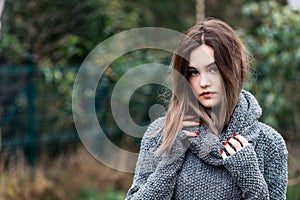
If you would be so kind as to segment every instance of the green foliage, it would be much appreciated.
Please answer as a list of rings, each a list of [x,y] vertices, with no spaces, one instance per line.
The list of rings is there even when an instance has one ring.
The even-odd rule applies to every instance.
[[[39,1],[32,0],[26,1],[16,0],[6,0],[3,18],[3,44],[0,45],[0,51],[2,59],[0,63],[5,64],[12,62],[17,57],[18,64],[26,62],[28,56],[34,55],[35,63],[39,66],[47,63],[54,64],[81,63],[90,50],[103,40],[121,31],[142,26],[161,26],[184,30],[193,24],[194,16],[194,6],[193,2],[187,3],[179,0],[173,1],[169,0],[155,3],[149,0],[137,1],[113,0],[87,0],[83,1],[77,0],[64,0],[56,2],[43,0]],[[10,51],[6,51],[9,47]],[[12,52],[15,56],[11,56]]]
[[[300,77],[300,13],[296,11],[292,11],[289,7],[281,5],[272,1],[266,1],[268,2],[254,3],[247,4],[243,9],[244,14],[252,18],[258,22],[257,26],[247,32],[251,33],[244,37],[257,62],[256,77],[255,83],[249,87],[256,95],[263,108],[263,120],[281,131],[284,136],[288,138],[290,136],[294,138],[300,139],[300,129],[299,125],[300,115],[299,103],[300,99],[300,84],[299,86]]]
[[[246,16],[256,21],[256,25],[245,34],[244,38],[255,58],[257,66],[256,71],[256,76],[252,83],[249,87],[258,99],[263,109],[263,121],[271,125],[281,133],[289,145],[290,154],[289,161],[289,178],[294,178],[299,176],[299,165],[298,156],[294,151],[293,144],[297,147],[300,140],[300,128],[299,124],[300,118],[300,50],[300,12],[291,10],[288,6],[284,6],[272,1],[266,1],[259,3],[251,3],[244,6],[243,11]],[[294,185],[289,187],[287,193],[287,199],[299,199],[299,184],[294,183]]]
[[[121,200],[125,199],[125,195],[127,195],[123,192],[114,190],[115,189],[108,189],[103,195],[102,193],[102,198],[100,199],[107,200]]]
[[[72,110],[72,90],[75,79],[78,66],[65,65],[61,65],[51,66],[46,65],[39,68],[43,77],[43,78],[36,79],[36,89],[37,95],[36,100],[37,104],[36,105],[38,112],[47,113],[47,117],[49,125],[51,124],[51,129],[44,128],[43,126],[39,133],[47,133],[50,131],[58,134],[62,131],[73,131],[74,129],[73,125]]]
[[[4,32],[0,34],[0,41],[1,39],[0,46],[0,60],[5,60],[5,59],[11,64],[15,64],[19,63],[23,60],[27,50],[28,50],[26,46],[22,45],[20,41],[16,35],[9,34],[5,32]]]
[[[103,129],[107,136],[115,143],[123,148],[130,150],[136,150],[138,147],[139,139],[130,137],[126,134],[123,134],[114,120],[111,110],[111,95],[115,85],[123,75],[133,68],[146,63],[158,63],[167,64],[171,61],[167,59],[171,57],[170,53],[164,52],[160,50],[146,50],[134,51],[120,57],[113,62],[106,71],[104,75],[97,84],[102,86],[97,88],[95,101],[96,105],[97,115]],[[152,84],[148,84],[137,89],[130,98],[130,102],[122,102],[125,104],[129,103],[129,111],[134,122],[141,126],[144,126],[150,123],[149,110],[152,105],[158,102],[158,97],[161,91],[159,85]],[[147,74],[148,77],[153,77],[157,76],[156,72]],[[127,140],[127,144],[123,143]]]
[[[106,191],[102,192],[98,191],[100,190],[90,189],[85,189],[81,191],[79,195],[78,200],[114,200],[124,200],[126,194],[123,192],[115,190],[111,188],[108,188]]]
[[[105,21],[106,25],[104,29],[104,32],[109,35],[114,34],[120,31],[132,28],[138,26],[139,18],[139,11],[138,9],[134,7],[130,7],[124,0],[101,0],[100,2],[99,0],[101,11],[101,12],[105,17]]]
[[[100,199],[100,192],[98,190],[92,189],[83,189],[85,190],[81,190],[79,194],[78,200],[96,200]]]
[[[76,74],[78,68],[88,54],[94,47],[107,38],[121,31],[142,26],[161,26],[182,31],[194,23],[194,3],[170,0],[153,3],[149,0],[137,1],[113,0],[63,0],[56,2],[44,0],[39,1],[31,0],[26,1],[18,0],[6,0],[2,21],[2,40],[0,44],[0,64],[9,64],[28,65],[28,58],[32,58],[33,63],[37,72],[35,80],[36,90],[36,113],[39,113],[39,122],[37,126],[37,132],[41,135],[50,134],[59,134],[63,132],[71,132],[75,130],[72,114],[72,100],[71,95]],[[139,51],[127,56],[123,56],[115,61],[100,82],[104,88],[98,90],[96,100],[101,121],[111,135],[119,134],[111,114],[106,111],[110,109],[110,95],[114,85],[123,74],[132,68],[143,63],[161,61],[163,56],[159,53],[152,51],[145,52]],[[139,90],[132,99],[130,107],[138,124],[143,124],[149,117],[144,105],[152,105],[152,102],[157,100],[153,92],[153,87],[146,87]],[[118,140],[123,139],[117,136]]]
[[[287,200],[293,200],[300,199],[300,186],[298,185],[294,185],[296,186],[292,186],[288,187],[287,192]]]
[[[69,36],[80,37],[77,31],[76,27],[80,29],[82,28],[77,24],[87,19],[81,11],[86,10],[90,7],[86,1],[82,2],[78,1],[61,1],[57,2],[47,1],[17,1],[7,0],[5,3],[5,8],[3,16],[3,30],[6,35],[7,33],[7,38],[17,38],[19,42],[19,46],[25,50],[24,55],[19,55],[19,64],[26,62],[30,55],[34,55],[34,60],[37,65],[44,60],[47,59],[54,63],[72,58],[76,55],[73,51],[62,52],[66,45],[70,46],[74,46],[78,45]],[[4,48],[1,54],[5,59],[1,60],[1,63],[8,63],[12,60]],[[15,46],[16,42],[10,44]],[[3,41],[8,41],[5,37]]]

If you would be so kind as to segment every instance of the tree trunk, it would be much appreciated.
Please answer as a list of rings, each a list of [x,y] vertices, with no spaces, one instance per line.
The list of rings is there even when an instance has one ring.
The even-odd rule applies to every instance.
[[[4,9],[4,1],[6,0],[0,0],[0,35],[1,33],[1,28],[2,22],[1,24],[2,20],[1,22],[2,16],[1,18],[2,14],[2,13]]]
[[[205,0],[197,0],[196,3],[196,22],[198,22],[204,20],[205,16]]]

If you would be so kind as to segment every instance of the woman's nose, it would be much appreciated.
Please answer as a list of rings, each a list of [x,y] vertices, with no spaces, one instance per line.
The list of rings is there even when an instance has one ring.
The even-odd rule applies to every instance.
[[[210,82],[208,77],[202,75],[200,78],[200,87],[206,88],[205,87],[209,86]]]

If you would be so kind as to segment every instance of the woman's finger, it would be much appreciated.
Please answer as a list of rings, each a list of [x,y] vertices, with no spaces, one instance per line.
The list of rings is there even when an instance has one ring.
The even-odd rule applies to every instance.
[[[244,137],[238,134],[234,134],[234,138],[236,138],[242,145],[242,147],[244,147],[248,145],[249,144],[248,140]]]
[[[234,138],[229,138],[228,137],[227,142],[222,142],[223,146],[230,156],[234,154],[241,149],[249,144],[248,140],[244,137],[240,135],[236,134],[234,134]],[[220,151],[220,152],[223,159],[227,158],[226,152],[223,150]],[[229,145],[230,143],[233,147],[233,148]]]
[[[196,117],[192,115],[187,115],[183,117],[183,120],[186,120],[195,119]]]
[[[182,131],[188,136],[191,137],[199,136],[201,134],[198,132],[193,132],[185,130]]]
[[[238,151],[242,149],[242,147],[239,141],[233,138],[227,138],[227,141],[233,146],[236,151]]]
[[[182,123],[182,127],[188,127],[195,126],[199,126],[200,124],[200,122],[196,121],[183,121]]]
[[[224,150],[220,150],[221,155],[224,160],[225,158],[226,160],[227,156]]]
[[[226,150],[229,154],[229,155],[233,155],[236,151],[226,142],[222,142],[223,145]]]

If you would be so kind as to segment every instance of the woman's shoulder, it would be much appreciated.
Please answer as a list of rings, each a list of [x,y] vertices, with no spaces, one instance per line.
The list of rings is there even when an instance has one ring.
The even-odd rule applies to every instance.
[[[276,151],[281,154],[281,153],[288,154],[287,149],[285,141],[281,134],[278,132],[273,128],[265,123],[259,122],[258,124],[260,131],[260,133],[258,141],[261,145],[266,146],[269,150],[270,148],[270,152],[272,152]]]
[[[143,137],[150,137],[154,135],[151,133],[154,133],[161,129],[163,126],[165,121],[165,117],[162,117],[158,118],[151,123],[148,127]]]
[[[153,121],[148,127],[146,131],[143,136],[141,143],[141,148],[143,148],[145,150],[149,150],[157,147],[159,144],[161,136],[161,130],[163,126],[165,121],[165,117],[160,117]]]

